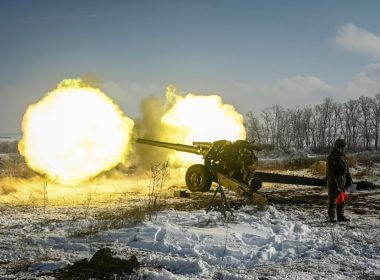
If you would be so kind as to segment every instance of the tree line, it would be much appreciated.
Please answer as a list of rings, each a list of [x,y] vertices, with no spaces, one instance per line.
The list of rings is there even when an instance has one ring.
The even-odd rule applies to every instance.
[[[325,98],[322,103],[314,106],[306,106],[289,109],[284,108],[280,105],[274,105],[263,110],[258,115],[251,111],[246,115],[245,122],[247,133],[247,138],[256,142],[275,145],[276,148],[283,150],[288,150],[292,148],[301,149],[308,148],[314,152],[324,152],[331,148],[337,138],[342,138],[346,140],[348,149],[352,151],[375,150],[380,150],[380,94],[377,94],[373,97],[362,96],[357,99],[348,101],[343,103],[336,102],[330,97]]]

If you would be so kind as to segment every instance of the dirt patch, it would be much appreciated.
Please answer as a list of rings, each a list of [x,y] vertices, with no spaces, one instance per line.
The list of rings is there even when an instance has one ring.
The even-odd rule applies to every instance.
[[[89,261],[87,259],[83,259],[76,262],[72,265],[66,268],[57,270],[49,275],[56,277],[56,279],[79,279],[77,280],[86,279],[115,279],[116,276],[121,276],[130,275],[140,267],[140,265],[135,255],[132,255],[130,259],[126,260],[118,258],[112,256],[111,250],[108,248],[103,248],[98,250]]]

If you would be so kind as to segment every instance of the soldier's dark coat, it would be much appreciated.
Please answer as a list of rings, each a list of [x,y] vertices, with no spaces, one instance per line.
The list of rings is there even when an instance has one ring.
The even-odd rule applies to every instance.
[[[344,216],[344,203],[336,205],[335,201],[340,191],[344,191],[346,187],[352,184],[352,180],[348,166],[346,156],[338,150],[339,149],[334,148],[327,158],[327,167],[326,174],[327,178],[328,198],[328,213],[330,218],[335,218],[335,209],[337,210],[337,214],[338,218]]]

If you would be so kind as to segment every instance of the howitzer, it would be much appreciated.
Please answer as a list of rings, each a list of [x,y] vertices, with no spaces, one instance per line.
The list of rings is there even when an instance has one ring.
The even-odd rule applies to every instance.
[[[241,195],[249,196],[261,188],[263,182],[290,184],[317,186],[325,186],[325,179],[286,175],[255,171],[258,161],[257,152],[266,149],[273,149],[273,146],[269,145],[256,144],[243,140],[232,142],[225,140],[221,140],[213,142],[193,142],[193,145],[187,145],[163,142],[138,138],[136,143],[160,147],[193,154],[202,155],[204,159],[204,164],[196,164],[189,167],[185,175],[186,184],[189,190],[193,192],[204,192],[210,189],[212,182],[219,183],[225,187],[236,192]]]

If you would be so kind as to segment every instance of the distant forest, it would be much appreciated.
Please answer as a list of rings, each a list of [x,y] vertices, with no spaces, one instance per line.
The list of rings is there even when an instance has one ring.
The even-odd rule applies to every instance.
[[[270,144],[274,144],[276,148],[283,150],[288,150],[292,148],[301,149],[309,149],[314,152],[324,152],[332,147],[335,139],[342,138],[346,140],[349,151],[380,150],[380,137],[379,133],[380,125],[380,94],[376,94],[373,98],[362,96],[357,99],[348,101],[344,103],[339,103],[332,100],[332,98],[325,98],[322,103],[314,106],[305,106],[292,109],[286,109],[279,105],[275,105],[265,109],[259,114],[249,112],[245,118],[245,123],[247,131],[247,138],[260,143]]]
[[[10,140],[8,141],[0,141],[0,154],[3,153],[18,153],[18,141],[16,140]]]

